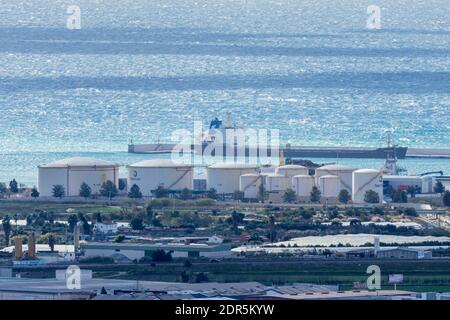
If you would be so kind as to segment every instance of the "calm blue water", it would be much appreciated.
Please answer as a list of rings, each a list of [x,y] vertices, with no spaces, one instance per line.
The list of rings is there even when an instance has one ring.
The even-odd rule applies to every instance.
[[[448,0],[348,1],[304,0],[300,1],[238,0],[177,1],[167,0],[122,0],[118,1],[88,0],[66,1],[44,0],[0,1],[0,182],[15,178],[26,184],[36,184],[37,165],[64,157],[76,155],[91,156],[127,163],[147,157],[126,154],[127,141],[132,138],[136,144],[166,139],[177,128],[192,128],[194,120],[207,121],[230,110],[240,125],[259,128],[279,128],[282,142],[296,144],[380,146],[384,144],[386,130],[392,130],[397,143],[407,146],[428,146],[450,148],[450,14]],[[412,173],[441,169],[450,174],[450,160],[408,160],[401,163]],[[366,31],[367,6],[373,3],[380,5],[382,30]],[[82,30],[66,30],[67,5],[80,5]],[[383,161],[339,160],[353,165],[381,167]]]

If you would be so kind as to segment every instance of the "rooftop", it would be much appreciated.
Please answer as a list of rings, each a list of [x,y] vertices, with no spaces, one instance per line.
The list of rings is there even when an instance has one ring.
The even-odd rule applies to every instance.
[[[357,169],[350,166],[339,164],[331,164],[329,165],[325,165],[318,168],[316,169],[319,170],[337,171],[353,171]]]
[[[168,159],[155,159],[151,160],[147,160],[139,161],[139,162],[128,165],[128,167],[133,168],[181,168],[179,167],[185,168],[189,168],[193,167],[193,165],[180,162],[178,162]]]
[[[118,167],[118,164],[103,160],[87,157],[74,157],[70,158],[66,158],[47,164],[39,166],[39,168],[57,168],[80,167]]]

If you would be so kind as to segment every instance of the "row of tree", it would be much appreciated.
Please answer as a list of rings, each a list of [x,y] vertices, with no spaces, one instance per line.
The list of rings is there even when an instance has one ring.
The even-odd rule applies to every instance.
[[[364,198],[365,202],[374,204],[380,202],[380,197],[378,193],[372,190],[368,190],[366,193]],[[289,188],[283,193],[283,198],[284,202],[291,203],[295,202],[298,199],[294,190]],[[313,203],[320,203],[322,195],[318,187],[314,186],[310,194],[310,201]],[[338,195],[338,199],[340,203],[347,204],[351,200],[351,196],[348,190],[342,189]]]

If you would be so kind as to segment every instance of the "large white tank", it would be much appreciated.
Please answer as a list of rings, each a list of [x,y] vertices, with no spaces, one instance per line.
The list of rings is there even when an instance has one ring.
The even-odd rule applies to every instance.
[[[267,173],[265,183],[266,181],[266,190],[269,192],[277,192],[284,191],[290,186],[288,178],[283,175],[275,174],[268,174]]]
[[[383,180],[382,171],[371,169],[361,169],[353,172],[353,188],[352,199],[354,203],[365,203],[365,195],[367,191],[372,190],[376,192],[379,196],[380,202],[382,202],[383,196]]]
[[[312,190],[315,184],[315,180],[313,176],[307,175],[297,175],[292,178],[292,188],[296,193],[297,197],[302,198],[309,198]]]
[[[118,175],[119,165],[111,162],[85,157],[74,157],[56,161],[49,164],[38,166],[38,187],[41,196],[53,196],[53,186],[57,185],[61,185],[65,188],[66,196],[79,196],[80,187],[83,182],[89,185],[93,194],[98,193],[102,184],[109,180],[118,185],[119,173]]]
[[[326,175],[333,175],[339,177],[340,181],[339,191],[345,188],[351,195],[352,189],[352,177],[353,171],[357,170],[357,169],[349,166],[336,164],[331,165],[327,165],[320,167],[316,169],[316,182],[319,183],[319,178]]]
[[[259,173],[258,166],[250,164],[236,163],[221,163],[219,164],[214,164],[207,167],[207,188],[209,189],[214,188],[218,194],[231,194],[236,191],[240,190],[239,181],[240,183],[240,176],[245,174],[252,173]]]
[[[292,178],[293,177],[297,175],[308,175],[309,171],[306,167],[299,165],[289,164],[291,165],[287,165],[279,166],[276,171],[277,174],[286,176],[289,180],[290,182]]]
[[[239,190],[244,193],[244,198],[249,199],[254,199],[258,198],[259,189],[262,182],[262,177],[260,174],[252,173],[248,173],[250,174],[245,174],[240,176],[240,185]]]
[[[331,198],[337,198],[340,191],[340,185],[341,187],[340,179],[338,176],[330,175],[324,175],[319,178],[319,183],[318,183],[322,198],[326,199]]]
[[[192,191],[193,187],[193,166],[190,164],[185,164],[166,159],[156,159],[152,160],[144,160],[127,166],[128,172],[128,188],[131,188],[135,184],[137,185],[144,196],[150,196],[152,190],[156,190],[160,186],[170,190],[181,190],[186,188]]]

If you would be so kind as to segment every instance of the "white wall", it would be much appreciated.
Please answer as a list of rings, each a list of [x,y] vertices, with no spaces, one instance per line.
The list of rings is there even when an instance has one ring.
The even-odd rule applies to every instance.
[[[80,187],[83,182],[87,183],[91,188],[93,194],[98,193],[102,184],[108,180],[113,181],[118,187],[118,168],[111,167],[109,168],[39,168],[38,187],[41,196],[45,197],[49,197],[53,196],[53,185],[61,185],[65,188],[66,196],[79,196],[79,191]]]
[[[62,185],[67,193],[68,190],[67,185],[67,176],[68,168],[38,168],[38,189],[40,193],[40,196],[45,197],[51,197],[53,194],[52,190],[54,185]]]
[[[91,188],[93,194],[98,194],[103,183],[109,180],[115,183],[116,187],[118,187],[118,168],[110,167],[112,168],[96,168],[98,169],[90,168],[83,169],[81,168],[71,168],[69,171],[69,196],[78,196],[79,194],[80,187],[83,182],[87,183]]]
[[[193,188],[193,168],[138,168],[128,167],[128,190],[135,184],[137,185],[144,196],[151,196],[151,190],[155,190],[161,185],[172,190],[181,190],[185,188],[192,190]]]

